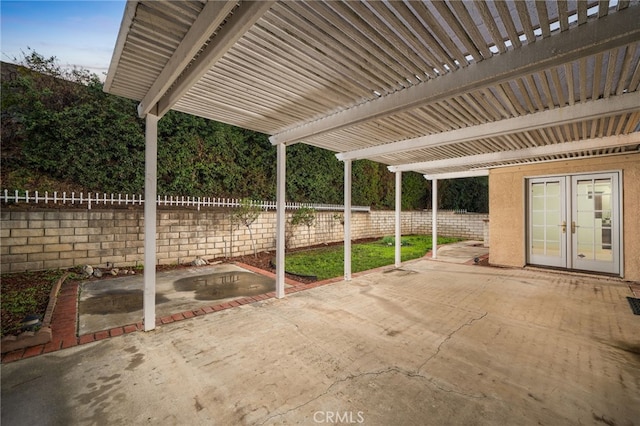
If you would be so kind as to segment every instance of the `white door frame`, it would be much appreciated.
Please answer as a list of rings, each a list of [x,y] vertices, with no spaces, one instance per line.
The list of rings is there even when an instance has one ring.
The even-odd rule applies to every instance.
[[[528,178],[527,189],[528,197],[527,220],[527,253],[528,263],[556,267],[566,268],[568,263],[567,224],[567,213],[566,176],[561,176]]]
[[[530,177],[526,179],[527,202],[526,213],[527,232],[526,247],[527,263],[537,265],[584,271],[623,275],[622,180],[622,171],[604,171],[600,172]],[[584,231],[577,222],[578,216],[578,181],[611,178],[611,247],[612,261],[590,259],[581,253],[578,247],[578,235],[584,236]],[[596,231],[596,227],[603,225],[598,217],[594,216],[593,234],[594,238],[594,249],[596,245],[595,239],[604,238],[602,231]],[[560,250],[556,249],[556,240],[560,240]],[[597,247],[603,247],[603,241],[599,240]],[[556,206],[560,206],[560,212],[556,211]],[[546,193],[548,186],[550,193]]]
[[[615,274],[620,274],[621,247],[620,242],[620,225],[621,221],[620,208],[619,173],[598,173],[571,176],[572,208],[571,206],[572,228],[573,235],[571,251],[572,251],[571,265],[574,269]],[[599,204],[596,200],[597,194],[589,192],[587,196],[589,200],[593,199],[593,207],[589,207],[586,212],[579,212],[578,198],[579,196],[578,181],[589,181],[593,183],[599,179],[611,179],[611,189],[610,200],[600,199]],[[587,257],[582,253],[579,245],[581,232],[587,231]],[[579,222],[580,214],[588,216],[594,216],[589,218],[591,226],[586,229],[582,228]],[[599,251],[607,257],[611,255],[611,262],[605,260],[589,259],[589,254],[593,254]],[[605,239],[606,230],[610,227],[609,244]],[[605,224],[605,218],[609,218],[609,225]],[[603,204],[611,208],[603,210]],[[601,198],[607,197],[605,193]]]

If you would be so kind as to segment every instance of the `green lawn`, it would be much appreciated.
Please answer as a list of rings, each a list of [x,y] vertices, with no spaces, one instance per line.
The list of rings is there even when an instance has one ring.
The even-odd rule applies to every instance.
[[[342,276],[344,272],[344,249],[341,245],[303,251],[287,254],[285,271],[303,275],[315,275],[320,280]],[[393,237],[387,237],[374,242],[352,245],[352,272],[359,272],[395,263],[395,245]],[[431,236],[420,235],[402,236],[401,260],[406,261],[424,256],[432,247]],[[438,245],[459,241],[461,239],[454,238],[438,237]]]

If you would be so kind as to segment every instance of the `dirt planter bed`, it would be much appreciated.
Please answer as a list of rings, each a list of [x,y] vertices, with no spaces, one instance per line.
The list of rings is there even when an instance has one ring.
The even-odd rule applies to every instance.
[[[53,286],[50,293],[49,300],[41,326],[37,331],[26,331],[17,335],[9,335],[2,338],[0,343],[1,347],[0,353],[4,354],[13,351],[47,343],[52,340],[51,322],[57,299],[58,292],[66,279],[70,273],[65,273]]]

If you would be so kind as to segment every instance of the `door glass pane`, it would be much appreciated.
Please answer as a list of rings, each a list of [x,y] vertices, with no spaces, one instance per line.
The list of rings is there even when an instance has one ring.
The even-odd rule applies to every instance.
[[[560,183],[558,182],[547,182],[546,185],[546,194],[549,196],[554,196],[558,197],[560,194]]]
[[[547,248],[546,255],[551,256],[561,256],[561,252],[560,241],[547,241]]]
[[[532,190],[532,194],[534,198],[535,197],[544,196],[545,183],[533,183],[531,186]]]
[[[531,212],[530,223],[531,255],[557,258],[563,256],[563,252],[561,244],[562,236],[562,220],[563,216],[561,195],[562,189],[560,181],[556,180],[551,180],[544,182],[536,182],[531,184]]]
[[[605,178],[607,179],[596,179],[594,182],[595,191],[604,194],[610,195],[612,190],[611,183],[611,179],[609,178]]]
[[[559,213],[560,207],[560,199],[558,195],[554,195],[556,196],[550,196],[546,197],[546,207],[548,211],[558,211]]]
[[[532,209],[535,211],[541,211],[544,209],[545,199],[546,198],[540,197],[534,197],[536,196],[532,197]]]
[[[594,206],[594,202],[592,197],[585,193],[586,194],[578,194],[577,197],[577,207],[578,211],[593,210]]]
[[[546,224],[547,226],[551,226],[553,225],[557,226],[561,225],[561,216],[559,211],[547,211],[546,216]]]
[[[578,180],[577,193],[577,195],[588,195],[588,191],[592,191],[592,187],[591,186],[592,181],[593,180],[590,179],[586,180]]]
[[[578,251],[577,256],[582,259],[585,260],[591,260],[595,258],[594,249],[594,248],[593,244],[584,244],[578,243],[577,245]]]
[[[609,262],[613,260],[613,253],[610,245],[610,243],[606,249],[604,244],[600,247],[596,247],[595,254],[595,259],[601,261],[609,261]]]
[[[545,223],[545,217],[543,213],[541,212],[533,212],[532,218],[532,222],[533,226],[543,226]]]
[[[547,241],[551,241],[556,242],[560,240],[560,227],[558,226],[547,226],[546,229],[546,237]]]
[[[544,241],[544,227],[536,226],[534,226],[532,230],[532,237],[533,241]]]
[[[593,228],[595,224],[594,211],[578,211],[576,222],[579,228]]]
[[[543,255],[544,253],[544,241],[542,240],[533,240],[531,246],[531,248],[532,254],[537,255]]]
[[[594,241],[593,234],[593,229],[584,227],[578,227],[577,230],[576,234],[579,242],[579,244],[585,244],[592,245]]]
[[[586,179],[577,181],[577,199],[576,220],[577,230],[576,234],[577,242],[577,258],[584,260],[613,261],[611,246],[611,205],[612,181],[610,177],[605,179]]]

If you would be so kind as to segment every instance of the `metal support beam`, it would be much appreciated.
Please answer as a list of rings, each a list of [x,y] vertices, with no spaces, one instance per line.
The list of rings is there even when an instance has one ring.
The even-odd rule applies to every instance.
[[[636,133],[622,135],[616,135],[584,140],[564,142],[534,147],[510,150],[445,159],[414,163],[409,163],[396,166],[389,166],[388,169],[393,172],[398,171],[420,171],[424,172],[444,168],[460,167],[471,168],[477,165],[484,167],[490,164],[519,160],[533,159],[539,157],[547,157],[555,155],[576,153],[595,150],[599,151],[610,148],[637,145],[640,141],[640,134]],[[638,96],[638,105],[640,105],[640,96]]]
[[[352,178],[352,164],[351,160],[346,160],[344,163],[344,281],[351,281],[352,264],[351,266],[351,200]]]
[[[438,195],[437,190],[437,186],[438,180],[433,178],[432,183],[432,259],[437,259],[437,214],[438,204],[437,199]]]
[[[156,320],[155,309],[156,283],[156,227],[157,169],[157,138],[158,116],[148,113],[145,119],[145,167],[144,240],[144,265],[143,280],[144,284],[143,301],[143,317],[144,331],[150,331],[154,329]]]
[[[441,180],[452,179],[465,178],[474,177],[489,176],[489,169],[481,169],[479,170],[475,170],[456,172],[443,173],[431,174],[425,174],[424,178],[428,180],[441,179]]]
[[[401,266],[401,213],[402,208],[401,204],[402,196],[402,172],[396,172],[395,175],[395,267],[398,268]]]
[[[272,143],[292,143],[382,117],[419,107],[424,107],[461,94],[503,83],[518,77],[543,71],[585,57],[595,55],[636,42],[640,37],[640,30],[636,9],[618,12],[574,28],[565,32],[559,37],[550,37],[477,63],[467,69],[474,69],[468,72],[462,71],[453,72],[408,88],[291,129],[270,137]]]
[[[640,91],[626,94],[539,112],[494,122],[482,124],[416,138],[346,152],[336,155],[339,160],[371,158],[387,154],[394,154],[422,149],[502,136],[516,132],[520,133],[550,127],[595,119],[637,111],[640,104]],[[391,167],[390,171],[403,170],[412,170],[402,166]]]
[[[276,298],[283,298],[285,294],[284,291],[285,265],[285,237],[286,215],[285,205],[286,183],[286,146],[282,144],[277,146],[277,167],[276,222]]]

